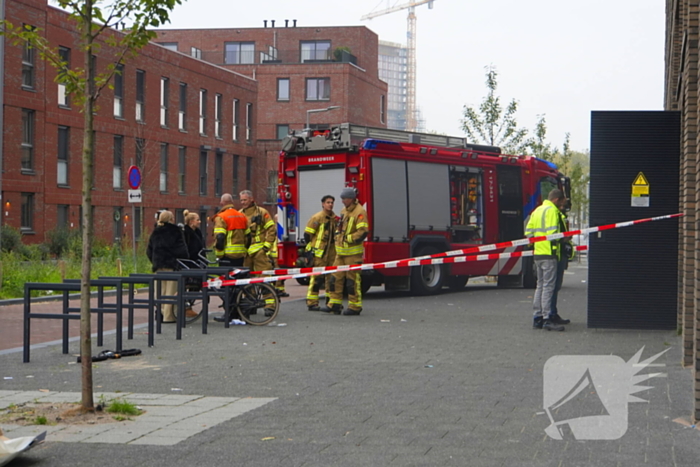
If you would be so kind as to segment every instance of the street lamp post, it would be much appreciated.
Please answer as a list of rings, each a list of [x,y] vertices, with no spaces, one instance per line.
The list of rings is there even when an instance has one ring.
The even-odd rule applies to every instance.
[[[330,107],[319,109],[310,109],[305,112],[307,112],[306,117],[306,125],[305,129],[309,129],[310,123],[309,125],[310,114],[313,113],[317,113],[329,111],[337,109],[341,107],[342,106],[328,106]]]

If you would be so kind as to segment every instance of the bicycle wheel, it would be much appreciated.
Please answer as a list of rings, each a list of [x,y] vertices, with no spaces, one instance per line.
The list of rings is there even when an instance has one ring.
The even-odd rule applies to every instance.
[[[199,319],[203,311],[202,300],[186,300],[186,311],[185,320],[187,324],[193,323]]]
[[[266,325],[273,321],[278,314],[280,301],[275,289],[270,285],[266,283],[254,283],[241,286],[236,294],[236,310],[242,320],[251,325],[259,326]]]

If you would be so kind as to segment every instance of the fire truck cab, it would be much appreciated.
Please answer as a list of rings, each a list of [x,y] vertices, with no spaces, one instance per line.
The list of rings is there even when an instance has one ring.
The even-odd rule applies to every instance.
[[[503,155],[498,147],[469,145],[465,138],[365,127],[345,123],[324,132],[303,131],[285,137],[279,161],[278,212],[281,235],[279,260],[282,267],[293,267],[306,224],[310,217],[321,209],[321,198],[328,193],[336,198],[336,214],[340,213],[339,193],[345,187],[354,187],[369,218],[370,233],[365,241],[364,264],[392,261],[453,250],[523,238],[525,225],[530,214],[554,187],[563,189],[568,197],[569,183],[553,163],[530,156]],[[452,264],[363,271],[363,288],[384,284],[387,290],[409,290],[418,294],[436,293],[446,286],[452,289],[463,289],[470,276],[497,275],[499,285],[534,287],[536,282],[531,257]]]

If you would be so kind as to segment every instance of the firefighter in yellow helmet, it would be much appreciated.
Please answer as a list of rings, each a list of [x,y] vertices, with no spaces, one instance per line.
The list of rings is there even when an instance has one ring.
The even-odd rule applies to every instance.
[[[334,237],[336,231],[337,221],[336,216],[333,210],[335,198],[330,195],[325,195],[322,199],[322,210],[311,217],[306,226],[304,233],[304,238],[306,242],[306,251],[313,253],[313,262],[309,267],[321,267],[330,266],[334,264],[336,254],[335,250]],[[330,294],[330,274],[315,276],[311,276],[306,298],[306,303],[309,311],[320,311],[319,302],[319,293],[321,285],[325,282],[326,294]]]
[[[336,256],[333,266],[348,265],[358,265],[362,263],[364,248],[363,243],[369,231],[369,226],[366,212],[356,199],[356,193],[354,188],[345,187],[341,192],[340,198],[344,206],[336,232],[335,240]],[[322,310],[328,313],[350,315],[359,315],[362,310],[362,299],[360,271],[339,271],[332,274],[330,281],[330,300],[328,306]],[[343,312],[342,301],[343,288],[344,284],[348,294],[348,309]]]

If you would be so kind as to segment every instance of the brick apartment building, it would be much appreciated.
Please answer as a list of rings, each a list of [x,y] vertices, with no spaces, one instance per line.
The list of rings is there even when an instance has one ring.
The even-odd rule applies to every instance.
[[[386,126],[386,84],[377,77],[378,36],[364,27],[314,28],[268,28],[251,29],[158,31],[159,39],[142,50],[139,56],[126,62],[112,89],[105,89],[99,100],[95,120],[96,136],[94,206],[96,234],[105,239],[121,240],[130,236],[133,221],[139,239],[144,227],[150,231],[156,211],[171,208],[181,220],[183,209],[198,211],[204,221],[216,212],[221,193],[252,189],[259,203],[276,204],[278,141],[291,129],[301,129],[309,116],[312,127],[320,128],[343,121],[374,126]],[[81,157],[83,117],[60,86],[54,82],[56,71],[29,48],[4,41],[2,191],[3,223],[21,229],[26,243],[44,242],[45,232],[56,227],[79,228],[81,213]],[[9,0],[5,2],[5,18],[15,25],[24,24],[38,28],[69,60],[71,68],[83,66],[73,23],[65,12],[47,5],[47,0]],[[128,199],[127,169],[131,164],[141,167],[143,199],[134,216]],[[112,59],[107,46],[95,57],[98,73]],[[306,113],[331,106],[341,107],[333,111]]]
[[[379,79],[378,60],[378,36],[365,27],[296,27],[296,20],[286,20],[283,25],[281,21],[265,21],[265,28],[256,28],[157,30],[158,37],[155,41],[168,48],[199,57],[203,60],[254,78],[258,83],[258,95],[257,136],[259,140],[280,140],[291,130],[305,128],[307,116],[312,129],[325,129],[332,123],[346,122],[377,127],[386,127],[387,117],[386,101],[387,84]],[[340,106],[332,111],[306,114],[308,110],[324,109],[330,106]]]
[[[255,126],[257,83],[252,79],[169,50],[154,44],[146,47],[139,56],[124,65],[122,75],[115,80],[113,90],[106,89],[99,100],[95,121],[96,136],[94,206],[96,234],[106,239],[120,239],[131,232],[131,222],[137,222],[137,237],[141,229],[141,212],[150,231],[156,210],[168,207],[180,215],[185,208],[210,217],[217,209],[220,193],[248,188],[264,193],[268,182],[263,165],[256,161]],[[43,242],[45,231],[57,227],[77,228],[80,224],[82,172],[81,155],[83,117],[60,86],[54,82],[56,71],[31,49],[6,42],[5,49],[2,204],[4,223],[21,229],[27,242]],[[14,24],[26,24],[39,28],[70,62],[71,67],[82,67],[82,55],[76,47],[75,28],[63,11],[47,6],[46,0],[11,0],[6,3],[5,17]],[[132,216],[127,197],[127,168],[133,164],[141,166],[143,199],[136,216]],[[110,58],[108,48],[96,57],[97,71],[103,70]]]

